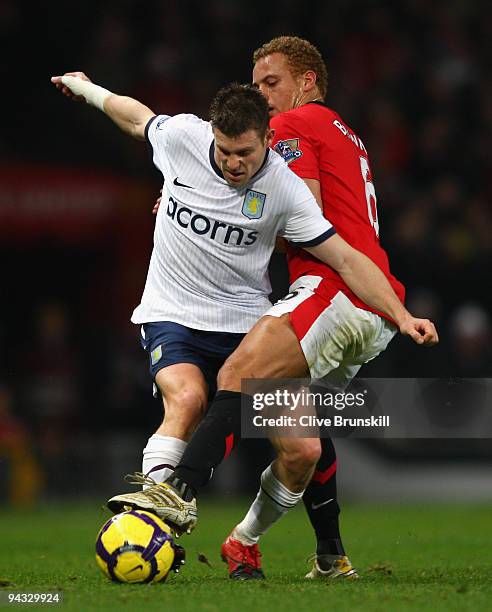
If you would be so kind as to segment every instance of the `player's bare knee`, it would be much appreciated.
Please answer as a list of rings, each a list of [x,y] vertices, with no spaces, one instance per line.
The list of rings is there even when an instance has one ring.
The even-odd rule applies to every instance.
[[[176,405],[184,411],[191,414],[196,414],[202,417],[206,411],[207,401],[205,394],[198,390],[186,388],[184,388],[174,395],[173,402]]]
[[[279,317],[267,315],[262,317],[258,325],[261,326],[261,331],[266,333],[270,333],[274,335],[278,334],[280,330],[284,330],[286,325],[290,325],[289,314],[285,314]]]
[[[204,394],[193,389],[183,389],[169,397],[166,402],[165,421],[169,424],[175,423],[180,425],[180,428],[191,434],[203,417],[206,411],[207,399]]]
[[[299,450],[297,452],[297,461],[306,469],[313,469],[318,462],[321,456],[322,451],[320,441],[318,440],[305,439]]]
[[[302,439],[291,445],[287,448],[282,449],[279,453],[279,459],[287,470],[292,473],[303,474],[313,469],[319,461],[321,454],[321,445],[319,440]]]
[[[219,371],[217,377],[217,387],[220,389],[225,389],[233,391],[241,391],[241,379],[250,377],[250,376],[245,367],[247,360],[247,356],[238,358],[232,355],[223,365]]]

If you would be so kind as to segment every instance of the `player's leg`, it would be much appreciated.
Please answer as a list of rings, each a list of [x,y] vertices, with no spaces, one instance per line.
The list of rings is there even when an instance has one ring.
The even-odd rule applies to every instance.
[[[121,511],[126,505],[149,510],[186,529],[188,513],[196,517],[196,503],[181,503],[170,513],[161,514],[161,508],[166,508],[169,500],[169,488],[159,479],[160,472],[169,469],[186,446],[186,441],[205,411],[207,400],[207,390],[214,389],[217,372],[227,356],[231,354],[245,334],[193,330],[174,323],[146,324],[143,344],[151,357],[151,372],[163,396],[165,411],[165,417],[161,426],[150,440],[144,452],[144,471],[150,472],[150,479],[135,474],[132,483],[150,485],[145,491],[115,496],[108,501],[108,507],[115,512]]]
[[[243,520],[236,526],[222,545],[221,550],[222,559],[228,564],[229,577],[236,579],[243,580],[265,578],[261,567],[260,555],[257,543],[261,536],[290,509],[296,505],[302,497],[304,489],[294,491],[283,484],[277,472],[279,465],[278,461],[274,461],[261,475],[261,483],[259,491],[254,501]]]
[[[273,442],[278,454],[278,459],[273,465],[278,477],[277,488],[273,483],[271,491],[266,492],[263,482],[256,498],[245,517],[236,527],[223,545],[222,555],[231,558],[223,553],[231,549],[236,559],[241,551],[248,558],[247,551],[254,546],[256,550],[260,536],[288,510],[275,493],[280,484],[293,491],[298,491],[307,487],[303,499],[316,536],[317,548],[314,565],[307,577],[312,578],[316,577],[333,578],[340,576],[356,578],[356,573],[345,554],[340,534],[338,515],[340,511],[337,500],[336,481],[336,456],[332,441],[328,438],[317,440],[290,438],[275,438]],[[325,355],[325,363],[319,366],[326,372],[337,365],[332,371],[333,382],[342,386],[347,385],[360,366],[348,367],[339,363],[352,344],[351,335],[344,329],[338,331],[338,337],[332,348]],[[299,321],[299,311],[294,305],[289,317],[297,329],[305,330],[300,342],[307,336],[308,341],[303,343],[302,350],[307,360],[314,366],[318,360],[319,348],[309,343],[309,329],[314,322],[303,316]],[[316,335],[322,338],[324,333],[334,337],[337,330],[331,328],[331,322],[341,323],[340,312],[331,313],[330,306],[322,312],[324,320]],[[249,573],[251,577],[255,577],[250,567],[244,564],[239,568],[229,561],[230,577],[242,578]],[[308,307],[318,319],[320,310],[318,300],[312,300]],[[304,481],[299,480],[297,489],[295,480],[296,468],[299,473],[304,473]],[[313,463],[306,461],[311,447]],[[298,298],[299,305],[303,310],[307,306]]]
[[[328,342],[323,350],[316,349],[317,358],[313,362],[312,367],[315,377],[320,378],[338,390],[345,389],[360,369],[361,365],[377,356],[386,347],[396,331],[393,325],[374,314],[357,308],[342,294],[338,294],[333,301],[333,320],[338,322],[337,327],[330,331],[330,317],[325,321],[315,321],[311,333],[316,342],[321,340],[326,332],[332,337],[345,337],[349,340],[342,354],[338,354],[332,343]],[[322,437],[322,453],[313,476],[303,496],[304,503],[316,535],[316,552],[313,556],[313,565],[306,578],[321,578],[330,579],[342,576],[350,580],[358,577],[346,555],[340,534],[339,519],[340,509],[337,499],[337,486],[336,482],[337,468],[335,448],[330,438]],[[305,352],[309,355],[310,349],[309,333],[303,343]],[[336,368],[331,368],[334,354],[339,364]]]
[[[117,513],[129,508],[138,508],[160,514],[160,508],[168,503],[167,491],[163,483],[166,477],[172,473],[185,451],[188,439],[205,411],[207,403],[207,384],[200,369],[192,364],[176,364],[160,370],[156,377],[156,382],[162,394],[165,410],[164,419],[156,434],[150,437],[143,453],[143,473],[137,473],[127,477],[128,483],[143,486],[143,491],[119,494],[108,500],[107,505],[110,510]],[[178,514],[165,515],[175,525],[186,524],[186,517],[178,508]],[[196,517],[195,503],[186,509],[186,513]]]
[[[261,566],[258,545],[259,538],[284,515],[300,501],[309,482],[321,453],[321,446],[319,438],[280,437],[273,434],[270,439],[277,452],[277,459],[261,474],[261,483],[257,496],[243,519],[232,531],[221,547],[221,558],[228,563],[228,570],[230,578],[242,580],[264,578]]]
[[[187,442],[206,410],[207,403],[208,385],[204,375],[205,363],[197,342],[196,331],[177,323],[164,321],[144,324],[141,330],[141,344],[149,356],[150,373],[163,401],[163,421],[157,430],[149,439],[143,451],[142,472],[157,482],[163,482],[179,461],[186,447]]]
[[[157,482],[163,482],[179,463],[189,439],[206,411],[207,403],[208,385],[201,370],[197,365],[189,363],[181,363],[168,366],[159,370],[154,378],[161,395],[164,409],[163,421],[157,430],[149,439],[143,451],[142,472]]]
[[[164,412],[163,421],[157,430],[149,439],[143,451],[142,472],[129,477],[130,483],[143,485],[144,489],[164,481],[181,459],[189,438],[206,410],[208,398],[208,384],[204,374],[205,366],[202,355],[197,348],[197,341],[194,330],[172,322],[157,322],[143,325],[141,332],[141,344],[148,354],[150,362],[150,373],[162,399]],[[151,499],[147,500],[141,492],[116,495],[108,501],[108,505],[113,512],[118,512],[128,506],[150,509]]]
[[[298,438],[294,437],[284,438],[272,436],[271,441],[277,453],[277,457],[263,473],[261,479],[261,486],[256,499],[243,520],[236,528],[242,540],[250,544],[258,542],[260,536],[264,534],[269,528],[276,521],[300,500],[311,479],[313,472],[321,454],[321,446],[319,438]]]
[[[326,577],[336,577],[342,574],[352,578],[358,577],[347,558],[341,537],[339,521],[340,507],[338,503],[336,477],[336,454],[333,442],[330,438],[321,438],[322,453],[310,482],[303,495],[303,501],[316,537],[316,551],[312,568],[305,577],[310,578],[316,578],[326,572]]]
[[[303,496],[303,501],[316,535],[316,553],[318,562],[321,569],[328,570],[335,560],[345,556],[345,552],[340,533],[339,520],[340,509],[337,498],[337,461],[335,447],[332,439],[324,435],[321,429],[321,455],[309,484]],[[361,367],[343,363],[326,376],[324,381],[329,383],[331,379],[336,389],[346,388]],[[316,392],[316,387],[310,389]]]
[[[174,347],[169,341],[169,337],[165,338],[168,354],[171,348],[172,355],[167,355],[167,360],[194,359],[196,363],[178,363],[164,367],[155,373],[155,382],[161,394],[164,405],[164,418],[162,424],[150,439],[144,451],[143,466],[143,473],[150,476],[158,482],[163,482],[179,462],[189,439],[205,413],[210,390],[215,391],[217,374],[224,361],[234,350],[245,334],[199,331],[195,330],[181,337],[179,345]]]
[[[256,498],[243,519],[233,530],[222,546],[222,558],[228,561],[230,577],[240,579],[261,578],[259,560],[258,542],[261,536],[293,506],[302,498],[315,533],[317,544],[313,567],[306,578],[334,578],[341,576],[355,579],[357,575],[346,555],[341,538],[338,518],[340,510],[337,502],[336,481],[336,460],[334,447],[331,439],[280,438],[272,441],[277,450],[278,458],[262,475],[260,488]],[[249,563],[236,564],[238,558],[249,559]],[[258,560],[255,566],[251,565],[254,559]],[[256,551],[256,555],[251,554],[251,550]]]

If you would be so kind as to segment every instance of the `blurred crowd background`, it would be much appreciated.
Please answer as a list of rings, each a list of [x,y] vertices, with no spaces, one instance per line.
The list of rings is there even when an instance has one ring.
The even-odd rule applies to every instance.
[[[46,4],[0,0],[2,127],[0,134],[0,260],[1,271],[0,332],[0,487],[3,499],[26,505],[38,496],[111,493],[126,466],[138,470],[142,445],[161,417],[161,405],[152,399],[146,357],[138,343],[138,330],[128,320],[143,288],[152,241],[153,220],[151,209],[162,183],[145,146],[121,134],[101,113],[65,99],[50,83],[50,76],[79,69],[110,90],[139,98],[158,113],[190,112],[207,117],[209,101],[219,87],[233,80],[250,82],[253,50],[281,33],[301,35],[319,46],[330,72],[327,102],[363,140],[369,152],[377,191],[382,243],[389,253],[393,272],[407,284],[409,309],[436,322],[442,339],[439,347],[425,352],[401,337],[360,375],[380,377],[491,377],[492,166],[491,161],[492,85],[490,80],[492,21],[489,2],[403,0],[395,2],[332,0],[328,2],[273,1],[268,2],[169,0],[141,2],[134,0]],[[482,467],[492,459],[489,441],[432,441],[410,442],[375,449],[392,460],[479,461]],[[274,255],[271,272],[275,298],[286,292],[286,277],[282,256]],[[256,481],[257,464],[245,468],[245,450],[234,463],[243,483]],[[258,467],[267,459],[255,441]]]

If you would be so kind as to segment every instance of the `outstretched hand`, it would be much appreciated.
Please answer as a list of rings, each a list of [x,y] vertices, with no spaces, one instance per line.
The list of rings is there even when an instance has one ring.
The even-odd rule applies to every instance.
[[[78,96],[73,93],[70,88],[65,85],[62,81],[62,76],[51,76],[51,81],[63,94],[72,99],[76,101],[85,101],[85,98],[82,96]],[[92,82],[84,73],[79,71],[73,72],[66,72],[63,76],[69,76],[78,77],[83,80],[88,82]]]
[[[400,324],[400,332],[404,335],[410,336],[417,344],[427,346],[433,346],[439,342],[439,338],[434,324],[429,319],[421,319],[410,316]]]

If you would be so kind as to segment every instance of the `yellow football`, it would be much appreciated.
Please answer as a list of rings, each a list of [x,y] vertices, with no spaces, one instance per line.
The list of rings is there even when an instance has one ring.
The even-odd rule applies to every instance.
[[[156,516],[148,512],[134,509],[115,515],[103,525],[96,539],[96,560],[98,565],[109,579],[125,583],[156,582],[163,581],[171,570],[177,571],[184,562],[184,549],[174,544],[170,527]]]

